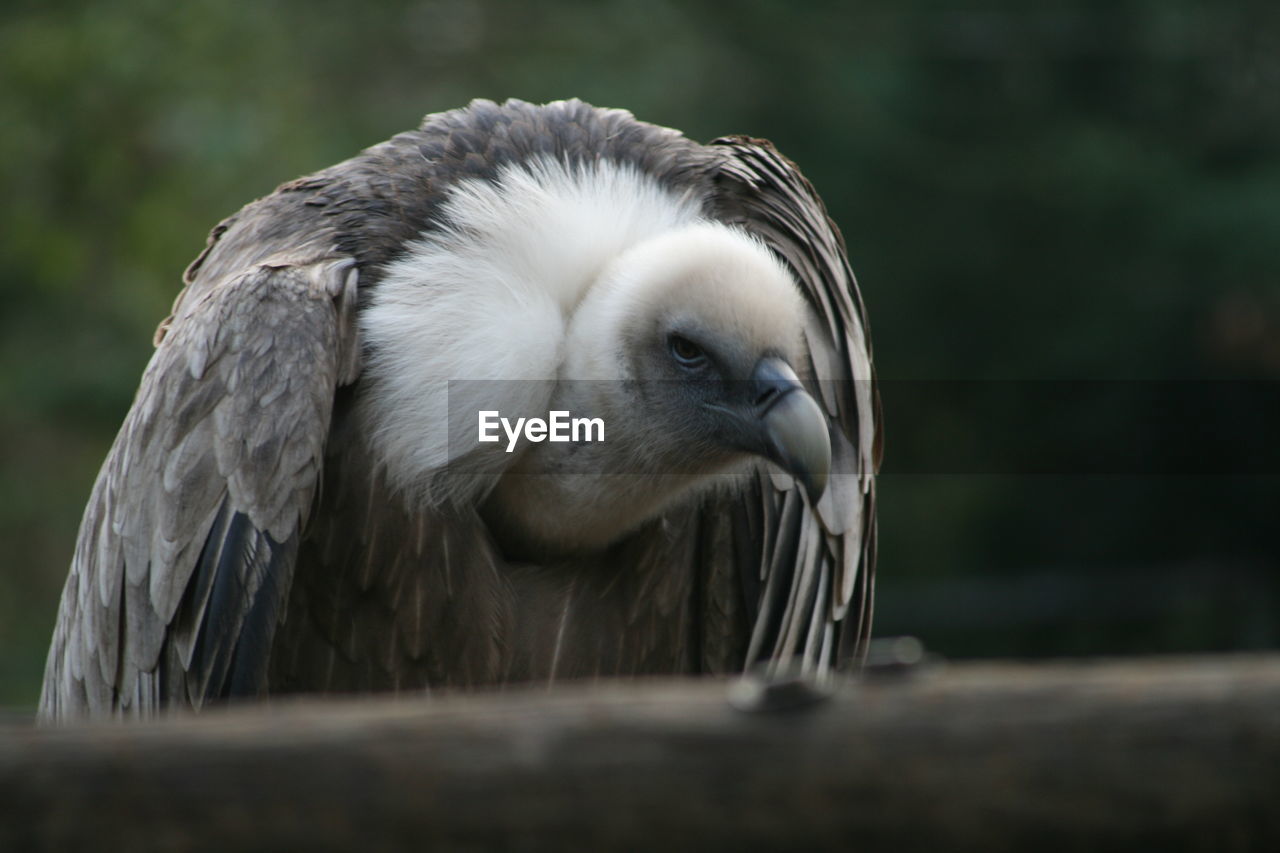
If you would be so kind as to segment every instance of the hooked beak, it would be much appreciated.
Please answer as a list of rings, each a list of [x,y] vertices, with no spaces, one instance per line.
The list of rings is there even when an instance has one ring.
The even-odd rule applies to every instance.
[[[816,504],[827,487],[831,463],[831,449],[828,420],[823,410],[804,388],[790,366],[781,358],[767,357],[758,362],[750,380],[752,386],[754,414],[760,433],[763,455],[779,465],[803,484],[812,504]]]

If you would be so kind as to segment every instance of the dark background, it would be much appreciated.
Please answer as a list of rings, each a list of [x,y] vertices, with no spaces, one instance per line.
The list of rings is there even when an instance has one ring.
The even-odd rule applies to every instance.
[[[1197,473],[1151,465],[924,470],[908,461],[895,466],[895,444],[913,460],[946,457],[949,444],[994,435],[1034,454],[1037,447],[1106,448],[1112,439],[1162,444],[1173,423],[1137,416],[1128,389],[1193,380],[1280,380],[1280,19],[1274,6],[1196,2],[806,2],[382,2],[9,2],[0,16],[0,705],[32,705],[82,506],[151,351],[151,333],[180,287],[180,274],[218,220],[283,181],[323,167],[473,97],[545,100],[575,96],[704,138],[737,131],[770,138],[807,172],[843,229],[868,306],[887,415],[877,633],[912,632],[947,656],[1150,653],[1280,646],[1276,472],[1218,471],[1211,462],[1244,428],[1233,415],[1210,420]],[[1000,380],[1022,389],[1044,380],[1116,380],[1116,394],[1072,395],[1016,430],[999,413],[1020,411],[1017,393],[994,405],[924,405],[902,380]]]

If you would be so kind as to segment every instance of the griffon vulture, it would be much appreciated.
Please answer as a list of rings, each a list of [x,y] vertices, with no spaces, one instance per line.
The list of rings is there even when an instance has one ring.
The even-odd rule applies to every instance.
[[[45,718],[144,713],[269,693],[379,691],[656,673],[720,673],[796,660],[819,678],[856,659],[869,631],[874,551],[874,478],[880,436],[864,310],[837,230],[798,169],[764,140],[729,136],[704,145],[621,112],[569,101],[537,106],[513,100],[445,112],[336,166],[285,184],[217,225],[156,337],[157,348],[87,504],[48,657],[40,712]],[[549,413],[584,415],[584,433],[552,442]]]

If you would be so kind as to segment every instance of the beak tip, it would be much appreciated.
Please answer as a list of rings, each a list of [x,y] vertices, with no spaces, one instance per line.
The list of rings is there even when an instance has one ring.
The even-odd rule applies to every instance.
[[[757,399],[755,404],[759,427],[763,432],[763,455],[777,464],[799,481],[814,506],[821,499],[827,488],[832,458],[830,426],[827,414],[804,387],[790,366],[780,358],[768,357],[758,363],[753,376]]]
[[[770,452],[769,457],[779,464],[803,486],[812,504],[816,505],[825,492],[828,484],[832,455],[827,419],[814,400],[805,391],[798,389],[786,395],[765,417]]]

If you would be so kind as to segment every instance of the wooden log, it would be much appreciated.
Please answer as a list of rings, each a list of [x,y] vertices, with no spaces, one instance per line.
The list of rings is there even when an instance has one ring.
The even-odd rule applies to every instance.
[[[1034,850],[1280,850],[1280,656],[1236,656],[1162,661],[952,666],[932,673],[883,677],[841,687],[828,701],[773,712],[743,713],[726,701],[729,682],[706,680],[601,683],[460,695],[271,703],[149,723],[48,729],[11,725],[0,728],[0,849],[7,850],[693,850]]]

